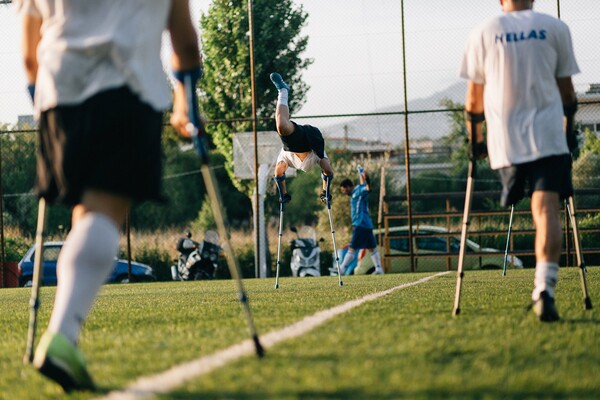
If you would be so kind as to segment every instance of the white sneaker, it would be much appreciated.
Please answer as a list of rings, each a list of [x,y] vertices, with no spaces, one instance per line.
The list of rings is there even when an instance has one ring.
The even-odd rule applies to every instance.
[[[379,268],[377,270],[377,267],[373,273],[375,275],[383,275],[384,273],[383,269]]]

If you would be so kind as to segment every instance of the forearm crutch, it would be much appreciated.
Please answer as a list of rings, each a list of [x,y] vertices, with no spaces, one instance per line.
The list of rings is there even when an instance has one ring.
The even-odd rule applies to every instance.
[[[281,246],[282,234],[284,211],[284,202],[283,188],[282,186],[285,179],[285,174],[279,177],[275,177],[279,195],[280,207],[280,216],[279,225],[278,240],[277,253],[276,272],[275,289],[278,289],[279,285],[279,277],[281,261]]]
[[[34,349],[36,331],[38,310],[40,305],[39,295],[43,277],[43,238],[45,229],[46,215],[46,200],[41,196],[38,203],[38,212],[36,234],[34,264],[32,282],[32,288],[30,300],[30,313],[27,338],[26,351],[24,357],[24,364],[30,364],[33,360],[34,354],[33,347]]]
[[[592,303],[588,292],[586,280],[587,269],[581,247],[575,208],[574,203],[573,196],[570,196],[565,204],[573,232],[573,238],[580,275],[584,302],[584,309],[588,310],[592,309]]]
[[[201,119],[199,115],[199,109],[195,89],[195,82],[192,76],[188,74],[184,76],[183,83],[185,88],[189,117],[189,122],[187,127],[201,162],[201,172],[209,198],[219,233],[225,243],[224,247],[230,274],[237,284],[238,295],[244,311],[250,335],[254,343],[256,355],[260,358],[264,355],[264,350],[259,340],[258,334],[255,327],[247,295],[243,283],[239,266],[228,237],[226,226],[226,215],[223,210],[221,197],[217,182],[212,169],[210,168],[209,161],[208,149],[206,141],[206,133]]]
[[[328,213],[331,230],[332,237],[332,241],[334,253],[337,269],[339,284],[339,286],[343,286],[343,282],[341,276],[341,271],[338,253],[336,244],[334,227],[333,222],[331,210],[331,204],[330,187],[333,176],[323,175],[322,176],[326,183],[325,197]]]
[[[509,220],[509,224],[507,238],[504,256],[503,269],[502,275],[506,277],[507,264],[508,258],[508,254],[510,239],[512,231],[512,226],[514,210],[514,204],[511,204],[511,208]]]
[[[469,216],[471,208],[472,195],[476,170],[476,161],[478,157],[478,147],[476,141],[477,124],[484,121],[484,114],[474,114],[467,112],[467,117],[470,124],[470,152],[467,183],[465,197],[461,234],[457,273],[457,277],[453,315],[456,316],[460,314],[460,301],[462,282],[464,275],[463,271],[466,248],[467,233],[469,222]]]

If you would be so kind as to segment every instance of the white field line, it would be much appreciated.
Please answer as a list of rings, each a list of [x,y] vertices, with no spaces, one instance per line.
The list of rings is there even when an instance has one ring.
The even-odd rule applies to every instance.
[[[173,367],[161,373],[139,378],[123,390],[111,392],[98,400],[135,400],[151,398],[158,394],[166,394],[194,378],[211,372],[225,365],[242,357],[252,355],[256,352],[252,340],[248,339],[230,347],[212,354]],[[283,328],[260,336],[260,341],[264,348],[269,348],[283,341],[301,336],[337,316],[363,304],[372,301],[401,289],[412,287],[449,273],[443,272],[379,292],[368,295],[316,313]]]

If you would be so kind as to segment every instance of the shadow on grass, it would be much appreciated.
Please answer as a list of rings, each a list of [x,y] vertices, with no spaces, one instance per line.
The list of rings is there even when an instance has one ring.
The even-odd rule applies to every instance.
[[[440,391],[433,389],[418,391],[403,391],[385,392],[385,388],[379,392],[367,392],[352,390],[337,391],[333,393],[314,391],[304,391],[285,393],[274,393],[258,390],[249,390],[245,392],[196,392],[192,393],[174,392],[162,398],[178,400],[215,399],[242,399],[249,400],[272,399],[308,399],[312,400],[325,399],[336,399],[363,400],[374,399],[381,400],[404,399],[498,399],[562,398],[577,399],[586,399],[597,398],[598,392],[593,390],[584,390],[584,389],[564,391],[540,390],[527,390],[519,391],[501,390],[494,388],[480,389],[469,391],[454,390],[448,391]]]

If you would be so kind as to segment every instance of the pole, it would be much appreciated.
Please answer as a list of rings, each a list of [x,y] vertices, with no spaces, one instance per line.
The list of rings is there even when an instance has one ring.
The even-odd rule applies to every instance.
[[[254,39],[253,3],[252,0],[248,0],[249,41],[251,86],[252,108],[252,129],[254,136],[254,184],[256,189],[255,192],[256,215],[255,234],[256,249],[255,260],[255,277],[260,277],[261,254],[260,243],[260,220],[263,216],[260,214],[259,199],[258,152],[257,118],[257,114],[255,79]]]
[[[402,42],[403,64],[403,75],[404,97],[404,108],[405,142],[404,151],[405,161],[406,183],[407,205],[407,216],[409,228],[408,231],[409,249],[411,272],[415,272],[415,265],[413,244],[412,219],[411,182],[410,174],[409,146],[408,110],[407,89],[406,58],[405,29],[404,0],[401,0],[402,30]]]

